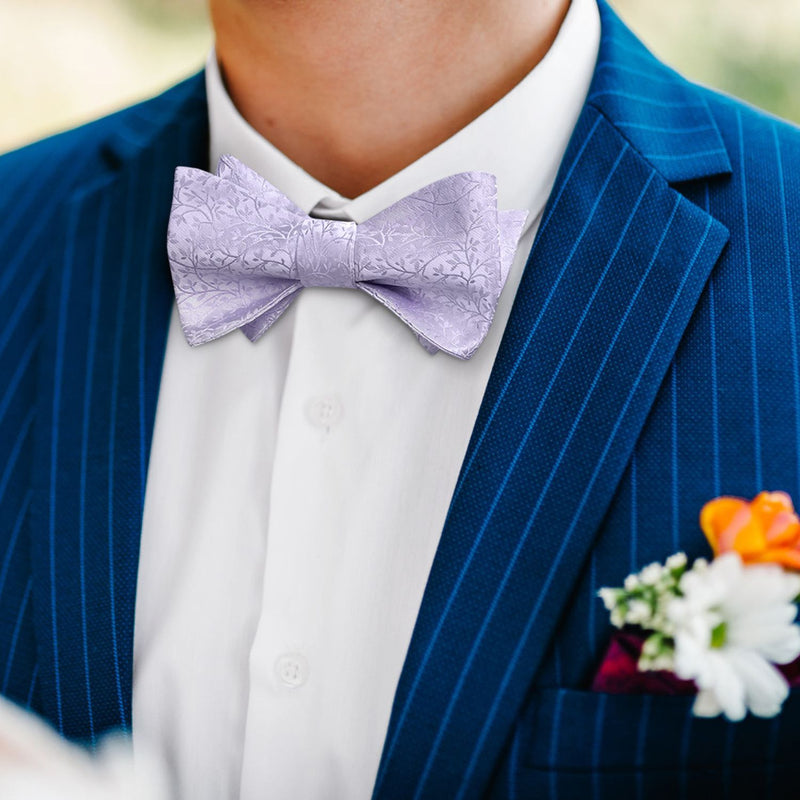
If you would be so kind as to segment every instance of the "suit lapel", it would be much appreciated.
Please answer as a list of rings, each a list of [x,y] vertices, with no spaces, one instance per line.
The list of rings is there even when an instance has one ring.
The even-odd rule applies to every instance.
[[[68,737],[91,740],[108,728],[130,728],[133,630],[139,541],[147,465],[172,294],[164,243],[171,198],[172,173],[177,164],[206,165],[206,114],[202,77],[197,77],[137,110],[126,113],[103,148],[104,167],[65,203],[63,228],[53,234],[53,260],[40,379],[35,477],[32,528],[35,612],[45,713]]]
[[[599,61],[589,96],[568,150],[524,274],[458,482],[400,680],[375,789],[374,798],[480,797],[542,658],[657,391],[712,268],[727,240],[727,229],[670,187],[670,182],[729,172],[728,158],[706,106],[697,92],[654,60],[604,5],[603,32]],[[676,135],[676,129],[692,130],[693,135]]]

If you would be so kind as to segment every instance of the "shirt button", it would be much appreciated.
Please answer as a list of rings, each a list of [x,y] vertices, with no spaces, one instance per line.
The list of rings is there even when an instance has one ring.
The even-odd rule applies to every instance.
[[[307,659],[301,654],[297,653],[283,654],[276,660],[275,669],[279,681],[285,686],[292,688],[297,688],[305,684],[308,679],[309,671],[309,667]]]
[[[306,404],[305,409],[307,419],[315,426],[324,429],[328,430],[334,427],[341,419],[343,410],[341,402],[337,396],[333,395],[321,396],[311,398]]]

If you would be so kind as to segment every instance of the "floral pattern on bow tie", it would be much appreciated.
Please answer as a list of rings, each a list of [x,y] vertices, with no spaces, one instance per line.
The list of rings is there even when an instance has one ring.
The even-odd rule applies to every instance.
[[[197,346],[239,329],[254,342],[270,328],[305,287],[358,289],[368,294],[406,323],[430,353],[440,350],[463,360],[471,357],[487,335],[527,217],[526,210],[498,210],[496,178],[488,173],[467,172],[445,177],[401,199],[360,224],[309,217],[273,185],[230,155],[221,157],[216,176],[199,169],[180,167],[176,169],[167,245],[179,316],[188,343]]]

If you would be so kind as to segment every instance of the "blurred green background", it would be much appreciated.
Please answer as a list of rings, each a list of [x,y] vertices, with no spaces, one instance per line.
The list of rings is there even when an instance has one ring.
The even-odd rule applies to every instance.
[[[153,94],[201,67],[212,41],[205,0],[0,0],[0,151],[80,123]],[[694,79],[740,97],[784,117],[800,122],[800,0],[611,0],[620,13],[658,56]]]

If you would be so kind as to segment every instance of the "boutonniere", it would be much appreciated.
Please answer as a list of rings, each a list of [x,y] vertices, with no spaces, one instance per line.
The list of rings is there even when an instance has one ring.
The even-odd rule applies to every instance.
[[[789,496],[782,492],[762,492],[752,501],[722,496],[703,506],[699,522],[714,553],[713,560],[698,559],[690,565],[682,552],[669,557],[664,564],[654,563],[627,577],[622,588],[602,588],[599,594],[611,616],[612,624],[621,630],[611,646],[617,656],[606,661],[609,671],[600,684],[614,684],[613,671],[619,672],[627,654],[635,653],[635,669],[652,681],[658,681],[672,693],[697,692],[692,713],[703,718],[724,714],[730,721],[742,720],[748,711],[759,717],[777,716],[789,692],[790,680],[798,676],[795,662],[800,656],[800,628],[795,622],[800,581],[800,523]],[[604,690],[597,680],[593,688]]]

